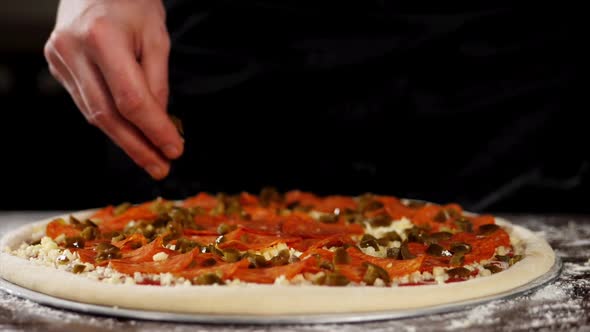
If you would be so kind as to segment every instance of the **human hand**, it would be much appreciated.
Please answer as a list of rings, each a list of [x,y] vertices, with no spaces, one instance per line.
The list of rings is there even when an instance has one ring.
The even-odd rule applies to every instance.
[[[144,169],[155,179],[162,179],[168,175],[171,160],[179,157],[183,151],[183,140],[166,112],[168,100],[168,61],[170,42],[165,23],[165,10],[161,0],[62,0],[59,6],[55,28],[47,42],[44,51],[51,73],[66,89],[89,123],[99,128],[132,158],[134,162]]]

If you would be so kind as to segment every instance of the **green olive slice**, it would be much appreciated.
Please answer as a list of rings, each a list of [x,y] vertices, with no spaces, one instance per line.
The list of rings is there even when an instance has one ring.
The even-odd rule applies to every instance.
[[[430,244],[426,250],[426,253],[431,256],[433,256],[442,257],[445,250],[443,247],[437,244]]]
[[[496,255],[495,258],[499,261],[509,263],[510,259],[510,256],[506,255]]]
[[[223,250],[223,259],[227,262],[236,262],[240,260],[241,258],[241,254],[239,250],[233,248],[229,248],[225,250]]]
[[[484,265],[484,268],[491,271],[492,275],[493,274],[503,271],[503,269],[497,265],[493,264],[488,264]]]
[[[451,257],[450,262],[449,262],[451,266],[462,266],[464,262],[464,253],[456,253]]]
[[[326,270],[333,271],[335,270],[334,264],[332,262],[328,261],[321,261],[319,265],[319,267]]]
[[[369,222],[373,227],[385,227],[390,226],[393,220],[387,215],[383,214],[384,215],[379,215],[372,218]]]
[[[373,247],[377,252],[379,249],[379,245],[376,238],[373,236],[369,234],[365,234],[361,239],[360,243],[360,247],[363,248]]]
[[[289,262],[291,255],[289,250],[288,249],[284,249],[280,251],[279,252],[276,257],[271,258],[270,263],[274,266],[280,266],[289,264]]]
[[[444,232],[436,232],[429,235],[429,239],[432,243],[436,243],[440,241],[446,241],[451,239],[452,238],[452,234],[450,232],[446,232],[442,231]]]
[[[219,276],[217,274],[213,273],[204,273],[206,274],[202,274],[197,277],[193,279],[193,283],[199,285],[223,284],[223,282]]]
[[[247,258],[249,262],[249,268],[262,268],[267,267],[271,264],[264,258],[264,256],[257,254],[248,254]]]
[[[385,246],[390,242],[394,241],[398,241],[401,242],[402,240],[400,236],[397,232],[393,231],[385,233],[381,238],[378,239],[378,243],[381,245]]]
[[[383,280],[386,284],[390,284],[390,279],[389,275],[386,270],[377,265],[369,263],[366,263],[367,269],[364,276],[363,281],[368,285],[374,285],[375,282],[377,278]]]
[[[331,286],[345,286],[349,284],[351,282],[345,276],[337,272],[331,272],[327,273],[324,281],[324,285]]]
[[[175,250],[181,253],[185,253],[189,252],[198,246],[197,242],[184,238],[179,238],[176,242],[175,246]]]
[[[400,258],[400,248],[392,247],[390,248],[388,248],[386,252],[387,257],[390,258],[396,259]]]
[[[472,233],[473,231],[473,225],[470,220],[464,217],[459,217],[456,221],[455,219],[455,224],[457,227],[457,228],[463,232],[467,232]]]
[[[463,267],[459,267],[451,269],[450,269],[445,272],[452,278],[468,278],[471,273],[472,272],[468,269]]]
[[[75,237],[66,237],[65,242],[66,247],[71,248],[76,248],[80,249],[84,248],[85,242],[85,241],[82,237],[78,236],[73,236]]]
[[[204,253],[211,253],[215,254],[219,256],[223,256],[223,252],[216,247],[215,245],[211,244],[210,245],[204,246],[201,248],[201,252]]]
[[[70,260],[68,258],[65,254],[63,254],[57,257],[57,263],[61,265],[67,264]]]
[[[213,258],[208,258],[204,260],[203,260],[200,265],[203,267],[209,267],[213,266],[217,264],[217,261]]]
[[[484,224],[479,227],[479,234],[482,235],[488,235],[494,232],[499,229],[499,226],[495,224]]]
[[[98,233],[98,232],[97,228],[90,226],[86,226],[80,234],[81,237],[86,240],[93,240],[97,237]]]
[[[452,243],[450,250],[453,254],[460,254],[458,253],[465,254],[470,253],[472,249],[471,245],[462,242]]]
[[[411,242],[424,243],[427,241],[428,237],[426,230],[423,229],[418,227],[414,227],[410,229],[408,229],[404,232],[406,233],[408,242]]]
[[[97,253],[96,259],[98,262],[111,259],[117,259],[122,257],[119,248],[115,246],[110,244],[110,243],[103,242],[98,244],[95,248],[95,250]]]
[[[509,264],[510,266],[513,265],[519,261],[522,260],[523,256],[521,255],[515,255],[509,259]]]
[[[72,272],[76,274],[82,273],[85,270],[86,266],[82,264],[77,264],[73,267]]]
[[[407,243],[403,243],[400,248],[400,255],[402,259],[402,260],[406,260],[416,258],[416,256],[412,254],[409,250]]]
[[[344,248],[340,247],[335,250],[333,260],[335,265],[342,264],[349,264],[350,262],[350,257],[346,250]]]
[[[235,225],[229,225],[224,223],[220,223],[217,229],[217,233],[220,235],[224,235],[236,229],[238,227]]]
[[[337,223],[338,221],[338,215],[334,214],[324,214],[319,217],[319,221],[323,223],[330,224]]]

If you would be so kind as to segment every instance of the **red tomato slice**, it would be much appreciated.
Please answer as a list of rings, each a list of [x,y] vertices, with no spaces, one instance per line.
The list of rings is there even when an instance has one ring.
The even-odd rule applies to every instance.
[[[308,250],[313,249],[326,247],[328,248],[336,246],[336,247],[340,247],[346,244],[354,245],[355,243],[349,235],[341,234],[336,234],[323,239],[320,239],[311,245]]]
[[[301,206],[309,207],[313,207],[317,206],[320,202],[320,198],[314,194],[297,190],[286,192],[285,197],[285,202],[287,206],[297,203]]]
[[[310,218],[308,219],[300,218],[296,216],[290,216],[282,223],[282,233],[286,235],[305,238],[322,238],[328,236],[339,234],[363,234],[364,230],[361,225],[357,224],[346,225],[336,224],[325,224]]]
[[[134,249],[133,247],[138,244],[141,244],[141,246],[145,246],[146,245],[148,241],[143,234],[137,233],[135,233],[123,240],[112,243],[112,245],[116,246],[117,247],[123,251],[129,251]]]
[[[375,257],[365,254],[354,248],[348,248],[347,251],[351,257],[354,257],[366,262],[368,262],[377,265],[386,270],[391,278],[400,277],[407,275],[419,270],[423,262],[424,256],[420,256],[416,258],[407,260],[399,260],[384,258]]]
[[[111,265],[114,269],[122,273],[129,274],[131,275],[136,272],[145,273],[153,273],[157,274],[162,273],[171,273],[183,270],[193,261],[195,254],[199,253],[198,248],[189,252],[170,257],[162,261],[158,261],[134,262],[126,260],[112,260]]]
[[[472,251],[464,256],[464,264],[469,264],[478,261],[485,260],[491,258],[494,254],[497,247],[502,246],[506,247],[510,247],[510,239],[508,233],[502,229],[499,229],[488,235],[484,236],[474,236],[476,239],[466,242],[472,246]]]
[[[380,202],[384,205],[384,210],[392,219],[397,220],[403,217],[412,218],[416,212],[416,210],[408,207],[401,203],[401,202],[398,198],[385,196],[379,196],[375,199]]]
[[[153,261],[153,256],[160,252],[164,252],[169,255],[174,255],[175,253],[174,251],[163,247],[163,241],[161,237],[157,237],[156,239],[144,246],[134,250],[124,253],[123,254],[123,259],[130,262],[148,262]]]
[[[298,241],[290,242],[289,247],[299,251],[304,252],[308,250],[312,247],[318,242],[322,240],[320,239],[316,239],[312,238],[306,239],[301,239],[301,237]]]
[[[175,275],[191,280],[204,274],[212,273],[220,275],[222,280],[226,280],[230,278],[234,274],[237,269],[242,268],[247,268],[249,262],[246,260],[242,260],[234,263],[230,263],[220,262],[214,266],[206,267],[201,267],[198,263],[186,270],[175,273]]]
[[[489,224],[495,224],[495,218],[491,215],[482,215],[478,216],[469,218],[473,225],[473,229],[476,230],[482,225]]]
[[[211,244],[214,244],[216,240],[219,236],[217,235],[188,235],[190,236],[185,236],[189,239],[196,242],[200,245],[203,246]]]
[[[185,208],[198,207],[204,208],[206,210],[212,209],[216,206],[218,202],[216,197],[202,192],[195,196],[185,199],[182,204]]]
[[[92,219],[98,219],[102,221],[102,222],[106,222],[113,218],[114,216],[114,206],[110,205],[97,211],[89,218]]]
[[[56,219],[47,224],[46,229],[46,235],[54,239],[63,233],[67,237],[71,237],[78,236],[82,232],[74,227],[74,226],[67,223],[62,219]]]
[[[427,247],[427,246],[421,243],[411,242],[409,243],[408,244],[408,250],[409,250],[411,254],[418,256],[420,255],[424,255],[426,251]]]
[[[258,250],[270,247],[282,242],[287,244],[292,242],[296,242],[300,238],[284,238],[273,235],[266,235],[250,232],[243,228],[239,228],[223,236],[225,240],[217,246],[221,249],[233,248],[240,250]]]
[[[184,229],[183,230],[183,234],[188,236],[193,235],[218,235],[217,231],[209,230],[198,230],[186,228]]]
[[[87,263],[96,264],[95,262],[96,252],[91,248],[87,248],[83,249],[77,249],[76,251],[78,254],[82,262]],[[106,261],[105,264],[106,266]]]
[[[333,213],[337,209],[341,211],[348,209],[354,210],[357,208],[357,204],[352,197],[344,196],[334,195],[332,196],[328,196],[320,200],[320,202],[316,204],[315,209],[321,212],[329,213]]]
[[[150,209],[154,202],[148,202],[143,204],[131,207],[121,215],[114,217],[107,221],[103,221],[99,226],[99,229],[104,233],[106,232],[119,231],[123,230],[128,223],[133,220],[137,221],[142,220],[154,220],[158,215]]]
[[[241,192],[239,199],[240,205],[245,206],[255,206],[259,205],[259,201],[258,196],[245,192]]]

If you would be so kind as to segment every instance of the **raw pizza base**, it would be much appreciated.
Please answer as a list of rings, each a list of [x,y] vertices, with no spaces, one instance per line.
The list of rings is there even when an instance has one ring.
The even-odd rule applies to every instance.
[[[15,249],[24,241],[31,240],[33,235],[38,233],[55,217],[23,226],[5,235],[0,241],[0,277],[25,288],[59,298],[84,303],[131,309],[178,313],[264,315],[361,313],[422,308],[471,300],[499,294],[524,285],[548,272],[555,263],[555,253],[546,241],[529,230],[496,217],[496,223],[505,227],[510,236],[519,239],[524,249],[524,259],[504,271],[490,276],[454,283],[408,287],[335,287],[304,285],[291,286],[283,285],[264,285],[248,284],[233,286],[162,286],[111,284],[99,282],[79,275],[45,266],[8,254],[5,248]],[[79,219],[89,218],[93,210],[72,214]],[[67,218],[70,214],[61,217]]]

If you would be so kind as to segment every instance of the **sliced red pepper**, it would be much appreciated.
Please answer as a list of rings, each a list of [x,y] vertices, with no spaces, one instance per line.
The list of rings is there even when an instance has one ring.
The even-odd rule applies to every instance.
[[[363,253],[355,248],[348,248],[347,251],[351,257],[359,258],[360,260],[368,262],[377,265],[386,270],[391,278],[400,277],[407,275],[419,270],[422,264],[424,256],[420,256],[413,259],[404,260],[400,260],[384,258],[374,257]]]
[[[127,260],[111,260],[111,266],[119,272],[131,275],[136,272],[145,273],[152,273],[156,274],[163,273],[171,273],[181,271],[188,267],[194,259],[195,254],[199,253],[198,248],[186,253],[170,257],[162,261],[149,261],[135,262]]]
[[[306,238],[322,238],[328,236],[339,234],[363,234],[364,230],[361,225],[357,224],[346,225],[338,224],[328,224],[317,221],[311,218],[302,218],[295,216],[290,216],[283,222],[281,231],[285,235]]]
[[[285,238],[274,235],[264,235],[251,232],[241,227],[223,236],[225,240],[217,246],[221,249],[233,248],[244,251],[247,250],[258,250],[271,247],[272,246],[282,242],[287,244],[293,242],[297,242],[300,238],[290,237],[285,237]]]
[[[50,222],[46,227],[46,235],[54,239],[63,234],[67,237],[72,237],[80,235],[81,230],[74,228],[76,227],[66,222],[62,219],[57,219]]]
[[[175,253],[174,251],[163,247],[163,241],[162,237],[157,237],[156,239],[144,246],[134,250],[122,254],[124,259],[130,262],[148,262],[153,261],[153,256],[160,252],[164,252],[169,255],[174,255]]]
[[[217,198],[211,195],[202,192],[195,196],[185,199],[182,204],[185,208],[200,207],[206,210],[212,209],[218,204]]]
[[[129,251],[133,250],[138,247],[137,244],[140,248],[141,247],[145,246],[148,242],[148,241],[143,234],[139,233],[135,233],[121,241],[113,242],[112,244],[117,247],[123,251]]]

